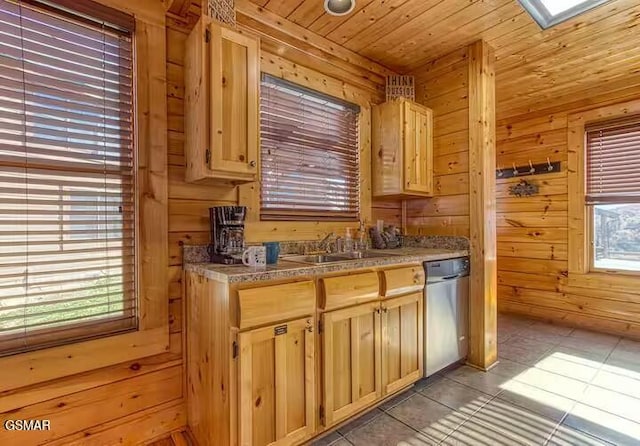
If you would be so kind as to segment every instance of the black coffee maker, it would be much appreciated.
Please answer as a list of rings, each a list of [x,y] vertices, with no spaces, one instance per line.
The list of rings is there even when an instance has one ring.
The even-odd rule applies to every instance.
[[[241,264],[244,247],[244,223],[246,215],[246,207],[242,206],[221,206],[210,208],[211,238],[212,243],[209,247],[209,253],[211,258],[211,262],[225,264]]]

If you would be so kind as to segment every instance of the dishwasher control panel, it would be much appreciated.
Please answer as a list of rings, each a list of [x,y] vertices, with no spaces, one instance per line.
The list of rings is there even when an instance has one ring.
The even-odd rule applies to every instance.
[[[470,262],[468,257],[460,257],[462,258],[457,258],[438,261],[425,262],[425,270],[427,277],[427,282],[431,282],[451,279],[468,276],[470,272]]]

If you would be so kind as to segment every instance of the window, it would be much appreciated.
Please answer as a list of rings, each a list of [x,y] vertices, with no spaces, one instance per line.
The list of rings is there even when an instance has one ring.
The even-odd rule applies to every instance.
[[[0,1],[0,356],[135,329],[137,325],[135,283],[135,187],[132,82],[132,18],[88,2],[78,4],[84,10],[75,12],[44,2]],[[88,12],[111,17],[92,18]],[[75,7],[76,1],[57,2]]]
[[[540,26],[544,29],[549,28],[583,13],[595,7],[607,2],[609,0],[519,0],[521,4]]]
[[[359,160],[358,123],[359,107],[341,100],[268,75],[263,74],[261,88],[260,124],[261,148],[261,220],[315,220],[350,221],[359,219]]]
[[[632,116],[586,126],[586,203],[589,210],[592,247],[592,270],[617,270],[640,271],[640,116]]]

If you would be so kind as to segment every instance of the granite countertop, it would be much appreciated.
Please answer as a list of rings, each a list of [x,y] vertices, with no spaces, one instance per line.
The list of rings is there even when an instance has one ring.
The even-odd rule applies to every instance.
[[[468,250],[410,247],[404,247],[399,249],[381,250],[371,250],[377,253],[388,254],[388,256],[360,259],[356,259],[326,264],[310,264],[288,261],[285,257],[280,259],[277,265],[267,265],[266,268],[258,269],[241,265],[225,265],[209,263],[185,263],[185,270],[197,273],[213,280],[231,283],[253,282],[292,278],[300,276],[317,275],[335,272],[390,265],[391,266],[417,262],[441,260],[469,255]]]

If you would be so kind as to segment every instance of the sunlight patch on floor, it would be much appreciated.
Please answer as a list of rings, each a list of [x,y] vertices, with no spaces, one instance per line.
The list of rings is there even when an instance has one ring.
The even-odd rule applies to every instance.
[[[553,352],[531,367],[513,377],[500,386],[504,391],[564,412],[569,412],[572,417],[578,417],[587,422],[599,425],[631,438],[640,439],[640,379],[640,373],[560,352]],[[510,414],[516,430],[526,432],[526,427],[519,423],[520,419]],[[499,418],[485,422],[499,423]]]

